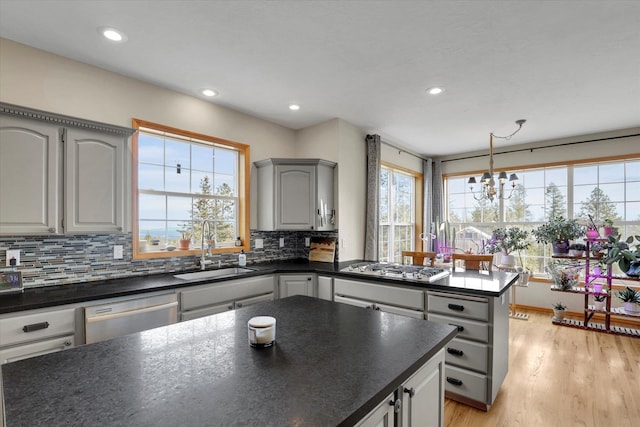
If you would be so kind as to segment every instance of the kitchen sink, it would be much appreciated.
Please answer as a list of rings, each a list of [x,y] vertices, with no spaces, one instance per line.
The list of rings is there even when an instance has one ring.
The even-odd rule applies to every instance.
[[[224,268],[212,270],[208,270],[174,275],[175,278],[180,279],[186,280],[203,279],[220,277],[225,276],[235,275],[247,273],[255,271],[255,270],[247,268],[235,267],[229,268]]]

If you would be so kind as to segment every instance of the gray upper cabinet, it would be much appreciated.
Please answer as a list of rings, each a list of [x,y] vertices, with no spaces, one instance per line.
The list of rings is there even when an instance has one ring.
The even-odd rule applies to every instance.
[[[124,187],[125,141],[122,137],[77,129],[70,129],[66,132],[65,143],[65,233],[108,232],[118,233],[124,231]]]
[[[258,229],[267,231],[280,230],[316,230],[325,231],[334,229],[336,214],[334,204],[334,175],[335,163],[319,159],[266,159],[255,163],[258,176]]]
[[[61,190],[62,151],[57,127],[45,123],[0,115],[0,234],[41,234],[57,232],[60,215],[57,196]]]
[[[134,130],[25,108],[0,102],[0,234],[9,235],[32,234],[117,233],[126,231],[127,186],[127,140]]]

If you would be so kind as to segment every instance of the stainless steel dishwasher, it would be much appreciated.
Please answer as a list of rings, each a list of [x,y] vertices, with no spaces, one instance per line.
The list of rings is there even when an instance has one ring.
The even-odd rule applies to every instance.
[[[172,324],[177,322],[177,297],[176,293],[171,293],[116,301],[109,303],[85,307],[85,342],[89,344],[124,335]]]

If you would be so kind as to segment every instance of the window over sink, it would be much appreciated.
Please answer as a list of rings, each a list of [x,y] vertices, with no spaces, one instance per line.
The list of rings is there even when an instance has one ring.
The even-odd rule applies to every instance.
[[[237,237],[246,244],[249,239],[249,145],[135,119],[132,126],[139,131],[133,136],[133,242],[134,258],[148,258],[191,255],[200,251],[203,234],[207,247],[214,253],[239,251],[247,247],[235,245]],[[205,219],[210,223],[203,227]]]

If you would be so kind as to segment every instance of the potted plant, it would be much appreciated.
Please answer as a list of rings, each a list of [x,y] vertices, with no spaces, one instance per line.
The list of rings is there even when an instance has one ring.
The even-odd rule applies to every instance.
[[[602,262],[608,266],[613,264],[617,264],[621,272],[633,277],[640,275],[640,236],[630,236],[624,241],[620,240],[619,234],[608,236],[605,245],[600,249],[604,253],[602,257]]]
[[[555,303],[554,303],[552,307],[553,307],[554,316],[553,320],[557,321],[561,321],[564,320],[567,306],[561,302],[557,302]]]
[[[605,237],[607,237],[614,234],[613,220],[612,220],[608,218],[603,221],[603,233]]]
[[[584,255],[584,251],[586,251],[586,245],[582,243],[574,243],[569,246],[569,251],[570,255],[577,257],[581,257]]]
[[[570,290],[579,283],[580,275],[583,266],[575,265],[568,265],[558,262],[550,262],[546,268],[556,288],[563,290]]]
[[[577,219],[566,219],[562,216],[557,216],[552,218],[547,222],[533,229],[532,232],[538,243],[549,244],[553,244],[553,255],[564,255],[568,254],[569,248],[569,241],[584,236],[585,232],[584,227],[578,223]]]
[[[595,240],[599,238],[600,236],[598,229],[599,228],[596,224],[592,216],[588,215],[589,220],[587,221],[585,234],[588,240]]]
[[[640,291],[637,291],[627,286],[624,290],[617,290],[616,297],[623,302],[624,311],[628,313],[640,313]]]
[[[490,253],[502,252],[500,267],[513,268],[519,273],[518,284],[522,286],[527,285],[531,274],[525,265],[522,256],[522,251],[527,249],[530,245],[529,236],[529,232],[516,227],[502,228],[495,229],[492,234],[492,238],[485,247],[485,250]],[[517,253],[520,262],[520,266],[516,267],[514,252]]]
[[[595,294],[593,297],[594,301],[594,305],[596,310],[603,310],[607,296],[603,294]]]
[[[190,230],[189,230],[183,229],[185,230],[180,230],[181,236],[181,237],[179,241],[179,248],[183,250],[188,250],[190,247],[192,234]]]

